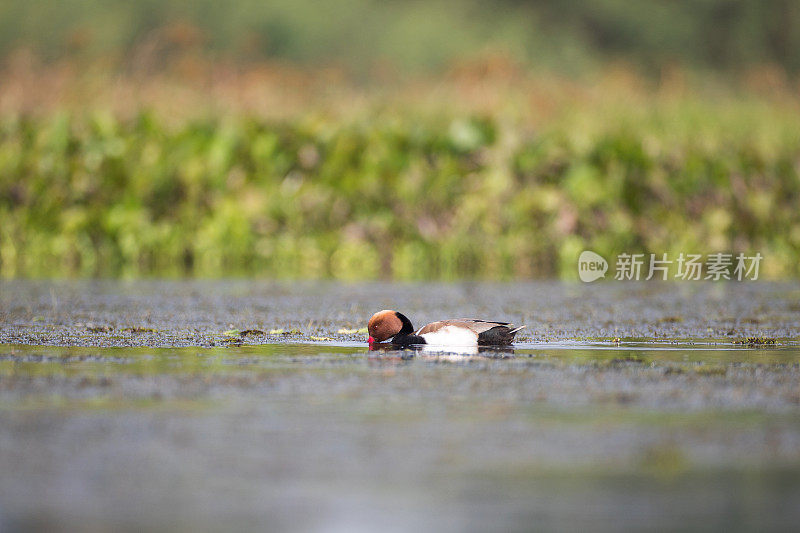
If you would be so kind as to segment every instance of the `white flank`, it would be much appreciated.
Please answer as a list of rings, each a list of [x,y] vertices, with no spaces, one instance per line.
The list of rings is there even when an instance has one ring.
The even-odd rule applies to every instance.
[[[479,353],[479,349],[477,344],[473,346],[446,346],[425,344],[420,347],[421,349],[420,354],[428,357],[435,357],[442,360],[449,360],[458,361],[462,360],[466,357],[473,356],[477,356]]]
[[[477,346],[478,336],[476,333],[468,329],[456,326],[445,326],[436,331],[422,334],[421,337],[423,337],[428,345],[449,346]]]

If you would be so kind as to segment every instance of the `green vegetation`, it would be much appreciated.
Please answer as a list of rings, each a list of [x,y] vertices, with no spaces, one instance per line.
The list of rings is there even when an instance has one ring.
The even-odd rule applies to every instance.
[[[0,118],[0,269],[3,276],[135,275],[246,275],[347,278],[574,277],[578,253],[588,248],[610,258],[619,253],[709,253],[720,251],[763,253],[762,279],[800,275],[800,112],[793,102],[745,97],[656,97],[626,93],[616,99],[572,96],[547,120],[499,105],[495,110],[462,112],[444,104],[435,110],[420,104],[387,100],[344,117],[310,111],[282,119],[265,118],[246,111],[169,122],[161,113],[138,111],[125,116],[107,111],[28,113],[5,112]],[[520,102],[529,95],[524,91],[502,102]]]
[[[761,280],[800,276],[800,120],[796,74],[800,69],[800,7],[788,0],[677,0],[637,4],[615,0],[505,0],[490,4],[473,0],[385,2],[358,0],[252,2],[77,0],[10,0],[0,4],[0,276],[254,276],[418,279],[575,277],[578,253],[588,248],[612,260],[620,253],[761,253]]]
[[[741,344],[753,346],[762,345],[776,345],[776,339],[767,337],[748,337],[740,339],[734,341],[735,344]]]

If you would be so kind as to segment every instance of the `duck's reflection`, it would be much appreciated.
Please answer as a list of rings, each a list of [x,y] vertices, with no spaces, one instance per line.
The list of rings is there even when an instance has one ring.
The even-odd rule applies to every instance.
[[[382,357],[408,359],[418,356],[428,358],[461,359],[470,357],[493,358],[509,358],[514,357],[514,348],[509,346],[455,346],[415,345],[401,347],[388,343],[370,343],[369,352],[379,352],[375,354]]]

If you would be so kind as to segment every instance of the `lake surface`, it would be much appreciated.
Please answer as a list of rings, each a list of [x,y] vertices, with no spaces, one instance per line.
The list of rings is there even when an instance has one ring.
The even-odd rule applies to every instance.
[[[17,281],[0,283],[0,530],[107,530],[132,529],[207,530],[255,528],[302,531],[590,529],[594,530],[737,529],[781,530],[795,527],[800,515],[800,290],[799,284],[459,284],[388,284],[276,283],[239,281],[51,282]],[[512,351],[483,351],[476,355],[368,349],[359,330],[373,311],[388,307],[403,311],[417,323],[451,316],[502,318],[529,325]]]

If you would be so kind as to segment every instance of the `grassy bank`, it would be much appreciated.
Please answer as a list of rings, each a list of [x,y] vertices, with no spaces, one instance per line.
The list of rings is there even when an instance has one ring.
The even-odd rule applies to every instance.
[[[409,89],[406,98],[340,98],[340,102],[369,101],[358,108],[339,113],[329,101],[277,118],[246,107],[176,119],[167,110],[169,99],[160,98],[161,107],[139,104],[122,112],[111,106],[71,106],[50,101],[50,107],[5,106],[0,117],[0,268],[3,276],[126,275],[256,275],[347,278],[574,277],[576,256],[586,247],[609,257],[625,252],[665,253],[762,252],[762,277],[780,278],[800,275],[800,112],[791,99],[732,93],[701,96],[679,90],[666,95],[607,80],[591,88],[562,81],[518,84],[507,79],[501,89],[471,84]]]

